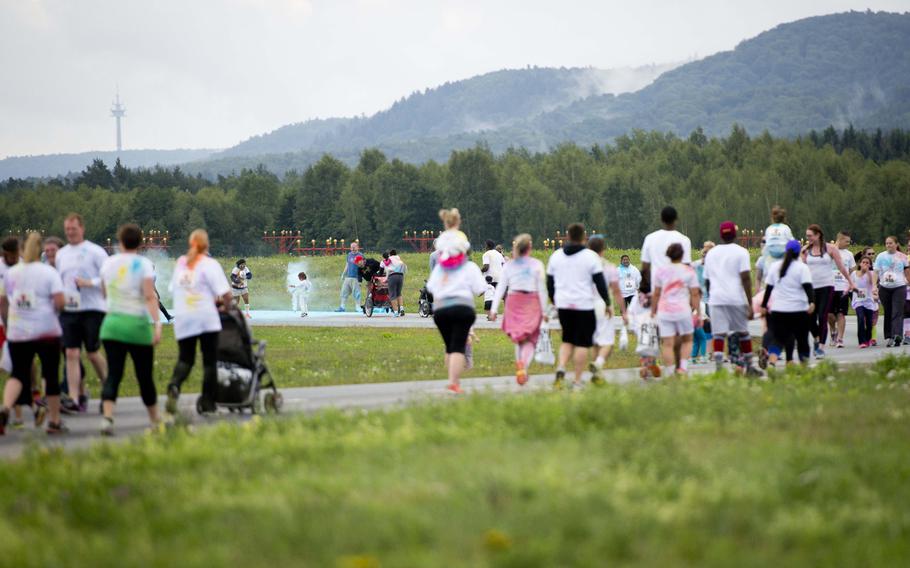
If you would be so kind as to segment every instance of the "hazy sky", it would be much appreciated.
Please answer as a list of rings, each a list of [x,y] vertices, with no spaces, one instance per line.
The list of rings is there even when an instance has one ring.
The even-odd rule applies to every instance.
[[[308,118],[371,114],[413,91],[497,69],[530,65],[615,67],[670,62],[731,49],[739,42],[779,24],[813,15],[853,10],[909,11],[910,0],[764,0],[760,1],[676,0],[139,0],[0,0],[0,156],[115,149],[114,122],[108,114],[117,84],[127,110],[123,135],[125,149],[227,147],[256,134]]]

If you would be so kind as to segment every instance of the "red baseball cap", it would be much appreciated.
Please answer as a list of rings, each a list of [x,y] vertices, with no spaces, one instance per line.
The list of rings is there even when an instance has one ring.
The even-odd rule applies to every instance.
[[[720,235],[724,237],[736,236],[737,228],[735,223],[731,221],[725,221],[720,224]]]

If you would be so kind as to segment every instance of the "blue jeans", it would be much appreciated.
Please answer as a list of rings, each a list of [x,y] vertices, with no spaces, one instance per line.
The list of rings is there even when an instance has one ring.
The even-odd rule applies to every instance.
[[[690,358],[693,358],[701,356],[706,356],[706,351],[708,336],[703,329],[700,327],[695,329],[694,334],[692,351],[691,352]]]

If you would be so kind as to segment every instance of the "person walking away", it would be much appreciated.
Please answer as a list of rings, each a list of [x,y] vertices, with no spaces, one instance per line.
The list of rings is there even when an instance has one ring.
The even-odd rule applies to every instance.
[[[610,298],[603,272],[603,263],[596,253],[585,247],[585,228],[580,222],[569,225],[567,232],[568,242],[550,257],[547,267],[547,284],[549,300],[556,306],[562,330],[562,343],[559,350],[557,367],[553,388],[563,388],[567,364],[572,358],[575,372],[574,385],[581,386],[582,374],[587,364],[589,351],[592,346],[596,328],[595,295],[599,294],[606,306],[610,307]]]
[[[764,265],[767,269],[775,261],[782,259],[785,253],[785,249],[788,242],[794,238],[790,227],[786,224],[787,214],[786,210],[782,207],[778,205],[774,205],[771,210],[770,217],[771,223],[765,230],[763,234],[763,244],[761,256],[764,258]]]
[[[688,361],[685,355],[691,351],[695,323],[700,322],[700,289],[695,271],[689,266],[682,263],[684,250],[681,244],[673,243],[667,248],[666,255],[670,260],[670,264],[662,266],[654,271],[651,314],[657,319],[661,343],[661,352],[666,372],[684,375],[688,373]]]
[[[46,406],[41,399],[40,388],[37,379],[36,370],[33,366],[31,377],[32,392],[22,390],[13,408],[14,414],[12,425],[13,429],[23,428],[22,412],[23,406],[28,406],[35,414],[35,423],[37,427],[43,423],[46,413]],[[12,236],[5,238],[2,244],[2,258],[0,258],[0,281],[2,281],[6,273],[20,261],[19,238]],[[5,326],[0,318],[0,371],[10,375],[12,371],[12,362],[6,340]]]
[[[604,384],[604,380],[602,375],[605,362],[610,357],[615,341],[616,331],[613,319],[613,309],[606,304],[600,297],[595,296],[595,312],[596,324],[593,340],[594,346],[593,351],[594,361],[589,364],[589,370],[592,375],[591,381],[595,384]],[[604,279],[614,300],[622,298],[619,283],[619,273],[615,266],[604,258],[605,244],[603,237],[595,235],[588,239],[588,248],[597,254],[602,264]],[[624,301],[618,301],[618,305],[624,326],[628,324],[627,308]]]
[[[347,253],[345,265],[341,275],[342,282],[339,308],[334,311],[339,312],[345,312],[348,297],[353,296],[355,303],[355,309],[362,309],[362,297],[358,267],[356,263],[356,258],[361,256],[360,251],[359,243],[353,242],[350,246],[350,251]]]
[[[848,273],[848,278],[845,278],[835,265],[834,272],[834,289],[831,310],[828,317],[828,324],[831,331],[831,347],[844,348],[844,338],[846,323],[846,317],[849,311],[851,295],[848,289],[852,281],[849,276],[856,266],[853,254],[847,248],[851,243],[851,234],[846,231],[841,231],[837,234],[835,245],[841,257],[842,263]]]
[[[491,310],[496,292],[497,286],[494,286],[493,280],[492,276],[488,275],[484,277],[486,284],[486,289],[484,293],[484,311],[488,312]]]
[[[547,294],[545,280],[545,268],[542,262],[530,256],[533,244],[530,235],[525,233],[515,237],[511,262],[506,263],[491,303],[487,310],[489,321],[496,321],[499,303],[505,298],[505,312],[501,328],[515,345],[516,381],[519,385],[525,385],[528,379],[528,371],[540,334],[541,324],[544,320],[547,307]],[[488,281],[493,278],[486,276]]]
[[[875,272],[872,268],[872,259],[860,255],[860,260],[851,276],[854,289],[852,300],[852,306],[856,314],[857,324],[857,334],[858,344],[861,349],[871,347],[873,320],[873,314],[879,310],[878,300],[877,279]]]
[[[475,298],[485,291],[486,284],[478,266],[467,259],[469,245],[466,239],[446,239],[447,248],[442,248],[438,263],[427,281],[427,290],[434,295],[434,321],[444,342],[446,353],[445,361],[449,383],[446,389],[455,394],[461,394],[460,379],[466,365],[465,352],[471,328],[476,318],[474,304]]]
[[[65,349],[67,382],[70,396],[63,403],[63,411],[68,412],[86,412],[88,402],[88,395],[83,374],[80,367],[80,351],[84,347],[88,358],[103,385],[107,375],[107,363],[101,352],[100,330],[105,314],[105,302],[101,289],[100,268],[109,256],[103,248],[85,239],[85,229],[83,219],[79,214],[71,213],[64,220],[64,230],[68,244],[57,252],[55,262],[64,286],[65,306],[60,318],[63,334],[63,345]]]
[[[201,406],[204,412],[215,412],[214,393],[217,383],[217,353],[218,333],[222,330],[218,304],[220,300],[222,310],[233,305],[231,288],[218,262],[206,254],[209,249],[209,239],[206,230],[196,229],[189,236],[189,251],[177,261],[170,285],[175,313],[174,334],[178,344],[178,358],[167,391],[166,411],[172,415],[176,414],[181,387],[193,368],[195,361],[197,342],[201,350],[203,367],[202,402]]]
[[[40,262],[42,246],[40,234],[33,232],[28,235],[20,262],[10,268],[0,282],[0,318],[4,323],[12,366],[11,374],[5,384],[0,411],[0,435],[4,434],[11,407],[16,404],[22,392],[29,393],[34,359],[37,355],[41,365],[41,373],[46,385],[46,397],[50,417],[46,430],[47,434],[60,434],[68,431],[60,417],[60,387],[59,383],[60,339],[63,332],[58,315],[65,303],[63,284],[59,275],[54,269]],[[40,426],[40,422],[36,413],[36,426]]]
[[[827,340],[828,330],[828,315],[832,306],[834,286],[834,270],[839,271],[847,281],[847,292],[852,291],[849,274],[843,264],[841,254],[835,245],[826,242],[821,227],[816,224],[811,224],[806,231],[807,244],[802,253],[803,259],[812,274],[815,310],[812,315],[811,320],[810,331],[814,340],[814,353],[817,359],[825,358],[824,346]]]
[[[886,250],[878,254],[873,266],[877,276],[879,299],[884,309],[884,337],[886,341],[886,347],[894,347],[902,345],[903,321],[906,299],[908,272],[908,257],[901,252],[899,242],[895,236],[888,236],[885,241]]]
[[[640,270],[632,265],[629,255],[622,255],[618,269],[621,292],[625,306],[628,308],[639,288],[642,279]]]
[[[701,320],[694,325],[693,342],[692,349],[690,355],[690,365],[707,363],[707,346],[709,335],[704,328],[707,323],[707,315],[706,317],[707,306],[703,297],[700,300],[700,306],[699,311]]]
[[[772,338],[772,343],[769,349],[768,365],[773,368],[785,350],[788,363],[793,361],[793,351],[795,342],[800,363],[807,364],[810,358],[810,348],[808,340],[811,316],[816,308],[814,303],[816,296],[812,280],[812,272],[802,260],[801,244],[796,240],[791,240],[786,245],[783,259],[774,262],[768,269],[765,291],[761,305],[763,314],[767,319]]]
[[[250,299],[249,295],[248,282],[253,276],[251,271],[247,266],[245,259],[239,259],[231,273],[231,283],[233,299],[239,307],[241,298],[245,304],[245,314],[248,319],[251,318],[250,309]]]
[[[459,210],[455,207],[450,209],[440,209],[439,215],[445,230],[436,238],[435,245],[436,250],[453,250],[457,247],[466,247],[469,252],[471,246],[465,233],[460,229],[461,223],[461,218]]]
[[[877,338],[877,326],[879,318],[879,310],[875,310],[873,314],[873,319],[871,331],[871,336],[870,347],[875,347],[878,345]],[[878,275],[875,272],[874,262],[876,257],[876,253],[873,247],[865,247],[862,252],[861,257],[869,258],[872,265],[872,269],[877,282]],[[876,283],[876,294],[878,291],[878,286]],[[877,304],[881,305],[880,298]]]
[[[139,385],[140,394],[152,427],[158,423],[157,393],[154,381],[154,348],[161,340],[161,324],[154,284],[154,268],[150,260],[137,254],[143,239],[142,232],[136,224],[126,224],[119,229],[118,236],[121,252],[107,259],[101,269],[102,289],[107,301],[107,313],[99,333],[107,355],[109,373],[102,392],[103,410],[101,433],[104,437],[114,434],[114,411],[125,367],[127,354],[132,359],[135,375]]]
[[[678,218],[678,212],[671,206],[666,206],[661,212],[661,220],[663,228],[647,235],[643,243],[641,252],[642,270],[642,288],[647,294],[651,289],[651,281],[656,269],[671,264],[666,252],[671,244],[678,243],[683,249],[682,264],[691,265],[691,243],[690,239],[675,229]]]
[[[752,302],[751,261],[748,251],[736,243],[737,231],[736,225],[731,221],[721,222],[719,229],[721,244],[714,247],[705,258],[704,276],[713,336],[715,365],[718,371],[722,370],[725,339],[738,346],[742,359],[738,370],[752,377],[762,373],[752,365],[752,340],[748,325],[753,316]]]
[[[492,277],[492,283],[495,288],[500,281],[503,267],[505,264],[505,260],[502,254],[497,250],[495,242],[491,240],[486,240],[486,250],[482,257],[482,263],[481,272],[486,276]]]
[[[388,278],[387,282],[389,290],[390,301],[392,306],[393,316],[399,317],[404,315],[404,311],[402,302],[403,284],[407,267],[395,249],[391,249],[384,257],[384,269]]]
[[[307,317],[308,313],[308,298],[312,288],[312,284],[308,279],[306,273],[301,271],[297,276],[298,280],[296,284],[291,284],[289,288],[292,294],[292,310],[300,312],[301,317]]]

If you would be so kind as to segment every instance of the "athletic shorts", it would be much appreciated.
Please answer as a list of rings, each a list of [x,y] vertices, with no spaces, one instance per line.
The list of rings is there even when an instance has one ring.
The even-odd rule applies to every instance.
[[[492,300],[486,300],[488,301],[484,301],[484,310],[485,312],[489,312],[492,308],[492,304],[493,304]]]
[[[631,303],[633,298],[634,298],[634,294],[632,295],[626,296],[623,298],[625,303],[625,305],[627,308],[629,307]]]
[[[401,297],[403,286],[404,274],[397,273],[389,276],[387,280],[390,300],[395,300]]]
[[[100,329],[105,316],[104,312],[96,311],[84,311],[80,312],[63,312],[60,316],[60,321],[63,333],[63,346],[67,349],[78,349],[84,347],[87,353],[93,353],[99,351],[101,347],[100,337]]]
[[[691,317],[677,320],[661,318],[658,313],[658,321],[659,333],[661,338],[667,338],[694,334],[694,324]]]
[[[594,334],[596,329],[596,318],[594,310],[579,310],[559,309],[558,312],[559,321],[562,329],[562,342],[579,347],[592,347]]]
[[[830,313],[836,315],[847,315],[849,311],[851,298],[851,294],[844,291],[834,291],[833,296]]]
[[[238,298],[245,294],[248,294],[249,291],[248,288],[244,288],[240,289],[232,287],[231,290],[232,291],[232,295],[234,298]]]
[[[454,306],[437,310],[434,314],[434,321],[444,341],[447,354],[456,353],[464,354],[470,329],[476,319],[475,309],[465,306]]]
[[[596,317],[596,326],[593,341],[594,345],[599,346],[613,346],[615,342],[615,338],[616,332],[613,318],[608,317],[605,315],[602,317]]]
[[[721,336],[726,336],[732,333],[749,334],[748,328],[747,307],[745,304],[740,306],[732,305],[715,305],[710,307],[711,328],[714,335]]]

